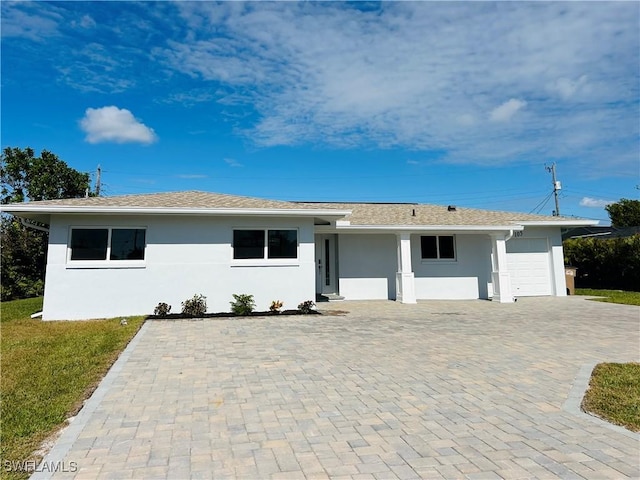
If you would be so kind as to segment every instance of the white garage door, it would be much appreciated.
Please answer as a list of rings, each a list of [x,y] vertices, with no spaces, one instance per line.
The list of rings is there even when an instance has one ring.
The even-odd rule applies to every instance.
[[[551,295],[550,255],[546,238],[513,238],[506,243],[507,259],[507,264],[510,275],[513,293],[514,296],[538,296]]]

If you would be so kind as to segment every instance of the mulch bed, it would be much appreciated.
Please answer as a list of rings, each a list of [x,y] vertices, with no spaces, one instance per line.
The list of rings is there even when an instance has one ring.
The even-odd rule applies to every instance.
[[[247,317],[284,316],[307,315],[322,315],[322,313],[316,310],[313,310],[308,313],[303,313],[298,310],[284,310],[280,313],[271,311],[253,312],[248,315],[237,315],[230,312],[208,313],[196,316],[190,316],[179,313],[175,313],[164,315],[148,315],[147,319],[159,320],[162,319],[182,319],[205,318],[238,318]]]

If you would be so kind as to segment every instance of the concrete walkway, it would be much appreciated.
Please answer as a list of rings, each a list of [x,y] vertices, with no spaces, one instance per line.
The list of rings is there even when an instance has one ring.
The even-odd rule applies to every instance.
[[[578,297],[523,299],[514,304],[498,304],[485,301],[438,301],[404,305],[393,302],[347,302],[320,304],[321,309],[334,311],[324,316],[147,322],[70,427],[63,434],[44,462],[71,471],[55,473],[54,478],[254,478],[311,479],[332,478],[377,479],[457,478],[480,479],[507,478],[640,478],[640,436],[580,413],[577,406],[592,366],[601,361],[638,361],[640,357],[640,308],[593,302]],[[32,478],[48,478],[46,471]]]

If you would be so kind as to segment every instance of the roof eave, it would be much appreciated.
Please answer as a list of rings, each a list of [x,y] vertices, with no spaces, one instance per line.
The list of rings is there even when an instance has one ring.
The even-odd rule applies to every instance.
[[[518,223],[524,226],[533,226],[550,227],[548,226],[567,227],[595,226],[599,224],[599,220],[581,219],[563,219],[561,220],[546,220],[522,221]]]
[[[525,226],[513,224],[515,225],[337,225],[334,230],[361,232],[361,231],[406,232],[423,232],[427,231],[440,232],[444,231],[453,232],[494,232],[521,231]]]
[[[308,217],[323,217],[340,218],[351,213],[351,210],[319,209],[289,209],[267,208],[215,208],[151,207],[113,207],[32,205],[26,204],[24,205],[7,205],[0,207],[0,211],[17,215],[24,213],[53,215],[58,214],[111,214],[134,215],[174,215],[251,216],[285,216]]]

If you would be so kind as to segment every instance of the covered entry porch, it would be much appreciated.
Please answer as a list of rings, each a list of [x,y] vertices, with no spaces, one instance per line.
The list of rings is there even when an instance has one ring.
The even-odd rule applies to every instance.
[[[315,233],[316,259],[316,293],[330,299],[364,300],[387,299],[410,304],[422,299],[489,299],[502,303],[511,303],[519,296],[550,295],[565,295],[565,289],[561,241],[559,229],[556,240],[552,232],[521,228],[495,231],[460,229],[412,231],[372,231]]]

